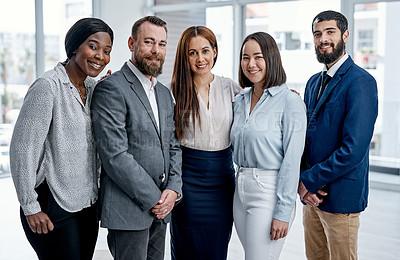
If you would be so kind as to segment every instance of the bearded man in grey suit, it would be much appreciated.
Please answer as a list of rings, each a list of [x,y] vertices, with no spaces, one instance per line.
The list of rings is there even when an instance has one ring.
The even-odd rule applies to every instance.
[[[94,91],[92,105],[93,126],[96,145],[103,165],[101,179],[100,203],[101,211],[101,226],[108,229],[108,246],[114,259],[133,259],[137,260],[154,259],[163,259],[164,255],[166,224],[170,219],[170,213],[181,191],[181,150],[176,137],[173,116],[174,110],[173,99],[169,90],[155,79],[161,72],[166,52],[167,36],[166,23],[158,17],[148,16],[137,20],[132,28],[132,33],[127,43],[132,54],[130,60],[123,65],[121,69],[100,82]]]

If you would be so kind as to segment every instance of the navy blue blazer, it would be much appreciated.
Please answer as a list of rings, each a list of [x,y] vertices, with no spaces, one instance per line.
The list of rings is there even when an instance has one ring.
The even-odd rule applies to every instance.
[[[355,213],[363,211],[367,207],[368,193],[369,145],[371,140],[378,111],[377,85],[375,79],[367,72],[355,64],[350,56],[342,65],[330,81],[317,105],[316,98],[321,80],[321,73],[317,73],[310,78],[306,86],[304,99],[307,109],[308,126],[307,128],[305,149],[302,160],[301,171],[301,180],[309,191],[314,193],[325,184],[328,188],[328,194],[318,208],[324,211],[332,213]]]

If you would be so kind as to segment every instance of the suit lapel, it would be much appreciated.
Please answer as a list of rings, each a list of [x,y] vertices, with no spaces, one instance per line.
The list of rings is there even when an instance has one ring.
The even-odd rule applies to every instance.
[[[317,86],[316,91],[313,96],[314,101],[313,99],[314,105],[316,102],[315,108],[313,112],[313,117],[315,117],[323,104],[324,104],[327,98],[332,91],[336,86],[340,80],[340,77],[337,72],[332,79],[326,87],[326,89],[325,90],[317,103],[316,99],[317,95],[319,88],[319,87],[321,80],[317,81],[319,82],[318,88]]]
[[[319,103],[316,103],[316,99],[319,87],[319,85],[317,85],[312,94],[311,98],[312,98],[311,102],[314,106],[315,103],[315,109],[313,110],[312,117],[315,118],[318,114],[318,113],[322,106],[327,100],[327,99],[332,91],[334,90],[341,80],[343,74],[345,74],[348,69],[354,64],[353,60],[349,57],[341,66],[339,69],[335,74],[327,86],[323,94],[318,102]],[[321,75],[320,78],[317,82],[320,84],[321,82]]]
[[[316,82],[311,90],[311,92],[309,98],[309,102],[310,106],[313,110],[313,112],[316,108],[316,102],[319,89],[321,83],[322,77],[323,76],[319,75],[319,79]]]
[[[163,140],[162,137],[163,130],[166,126],[164,125],[168,122],[166,122],[167,114],[166,115],[167,110],[166,105],[166,101],[167,99],[162,97],[162,94],[160,90],[160,87],[162,87],[160,83],[157,83],[155,87],[155,91],[157,106],[158,104],[159,122],[159,130],[161,138],[161,140]]]
[[[123,64],[125,65],[121,69],[127,80],[131,83],[130,86],[133,91],[134,91],[141,103],[145,109],[153,124],[158,135],[159,135],[159,133],[158,129],[152,109],[150,103],[143,87],[141,83],[137,77],[134,74],[127,64]]]

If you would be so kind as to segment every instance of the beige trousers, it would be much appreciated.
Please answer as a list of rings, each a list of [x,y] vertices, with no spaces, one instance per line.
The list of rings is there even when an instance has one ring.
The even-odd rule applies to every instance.
[[[317,207],[312,207],[308,205],[303,205],[303,220],[305,240],[306,255],[308,260],[353,260],[357,259],[358,230],[359,228],[359,217],[360,213],[343,214],[339,213],[330,213],[319,210]]]

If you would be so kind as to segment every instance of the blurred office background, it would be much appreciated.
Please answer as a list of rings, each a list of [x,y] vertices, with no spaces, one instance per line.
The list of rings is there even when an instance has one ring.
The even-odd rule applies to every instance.
[[[171,77],[177,42],[183,30],[192,25],[205,25],[212,29],[218,38],[219,50],[218,61],[212,72],[236,80],[239,63],[239,49],[244,36],[256,31],[265,31],[272,35],[279,45],[290,88],[295,89],[302,95],[307,81],[311,75],[321,70],[322,66],[315,58],[311,28],[312,19],[321,11],[330,9],[343,12],[349,20],[350,38],[346,48],[357,64],[373,75],[377,81],[379,94],[379,114],[370,148],[370,177],[372,189],[390,192],[398,199],[385,210],[399,212],[400,174],[400,84],[398,80],[400,53],[397,47],[400,41],[400,1],[390,0],[383,1],[365,0],[293,0],[289,1],[233,0],[16,0],[1,0],[0,22],[0,182],[5,188],[0,189],[0,199],[15,198],[14,191],[10,179],[8,150],[13,127],[25,94],[30,84],[47,70],[53,68],[57,62],[65,60],[64,39],[66,31],[79,18],[91,16],[101,18],[113,28],[115,37],[110,63],[106,69],[117,71],[130,56],[127,44],[132,24],[142,16],[154,14],[164,19],[168,25],[168,35],[167,56],[163,71],[159,78],[162,83],[168,83]],[[4,209],[8,207],[0,204],[0,223],[4,223]],[[1,231],[0,241],[7,240],[7,235]],[[382,194],[381,198],[390,201],[394,199]],[[400,234],[399,224],[393,230]],[[394,228],[381,223],[387,230]],[[305,259],[302,255],[297,259]]]

